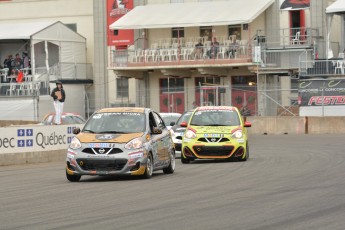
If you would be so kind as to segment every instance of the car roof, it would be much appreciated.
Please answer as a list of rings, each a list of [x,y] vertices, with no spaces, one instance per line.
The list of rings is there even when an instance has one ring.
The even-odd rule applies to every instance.
[[[101,113],[118,112],[130,112],[143,113],[145,112],[145,108],[137,107],[116,107],[114,108],[104,108],[97,111],[96,113]]]
[[[83,118],[84,119],[80,114],[72,112],[64,112],[60,115],[63,116],[78,116]],[[50,112],[52,113],[47,113],[43,118],[44,121],[47,117],[51,116],[55,116],[57,114],[54,112]]]
[[[159,113],[162,117],[173,116],[181,116],[181,114],[179,113]]]
[[[198,107],[197,106],[196,111],[205,110],[237,110],[237,107],[231,106],[200,106],[202,107]]]

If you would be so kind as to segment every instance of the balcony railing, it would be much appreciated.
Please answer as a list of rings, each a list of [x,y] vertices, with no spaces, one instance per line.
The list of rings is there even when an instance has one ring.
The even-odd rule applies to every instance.
[[[135,67],[142,66],[147,67],[154,66],[177,65],[181,66],[186,65],[203,65],[213,63],[223,64],[248,63],[252,63],[252,58],[251,47],[247,44],[239,44],[233,45],[224,43],[215,49],[210,46],[204,46],[199,50],[192,46],[190,47],[183,47],[159,48],[140,49],[130,50],[112,50],[112,67]],[[215,53],[211,51],[216,50]]]
[[[285,28],[277,30],[271,30],[269,36],[264,32],[266,31],[258,30],[255,38],[256,42],[261,45],[265,45],[266,48],[271,49],[289,49],[300,48],[311,47],[318,43],[317,42],[319,38],[319,33],[317,29],[311,28],[301,27],[296,28]]]
[[[92,65],[88,63],[71,63],[61,62],[49,67],[48,71],[46,67],[36,67],[35,70],[35,78],[40,79],[48,80],[50,81],[59,79],[60,80],[81,80],[92,79],[93,72],[92,69]]]
[[[299,75],[302,76],[344,76],[345,74],[345,60],[343,59],[331,59],[327,60],[316,60],[302,61],[300,62]]]

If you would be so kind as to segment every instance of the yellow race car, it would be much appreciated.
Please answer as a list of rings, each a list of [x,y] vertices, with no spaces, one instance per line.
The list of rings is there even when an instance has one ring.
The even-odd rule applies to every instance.
[[[245,122],[239,111],[236,107],[228,106],[204,106],[195,109],[188,123],[186,122],[181,123],[181,127],[186,127],[186,130],[183,136],[181,160],[182,163],[188,163],[196,159],[236,159],[242,161],[246,161],[249,157],[249,149],[247,135],[247,127],[251,127],[251,122]]]

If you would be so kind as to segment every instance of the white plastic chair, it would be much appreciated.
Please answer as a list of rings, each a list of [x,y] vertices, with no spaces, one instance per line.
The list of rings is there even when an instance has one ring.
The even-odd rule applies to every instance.
[[[191,48],[183,48],[181,49],[180,58],[181,56],[183,60],[187,60],[191,59]]]
[[[219,53],[218,51],[217,55],[218,60],[220,57],[223,59],[227,58],[226,57],[227,52],[227,48],[223,46],[222,46],[220,47],[219,48]]]
[[[156,61],[165,61],[170,58],[169,57],[167,50],[168,49],[160,49],[158,52],[157,56],[156,54]]]
[[[138,50],[135,50],[133,58],[133,62],[140,62],[140,58],[142,57],[142,52],[144,52],[140,49],[136,49]]]
[[[294,37],[291,41],[291,44],[300,44],[300,31],[296,33],[295,38]]]
[[[15,95],[16,91],[16,83],[10,83],[10,85],[9,89],[6,90],[6,96],[10,95],[9,96]]]
[[[339,69],[340,71],[341,72],[339,73],[344,74],[344,61],[338,60],[336,63],[335,69],[334,73],[337,74],[338,72]]]
[[[178,49],[176,48],[172,48],[168,50],[169,60],[169,61],[173,61],[173,60],[177,61],[178,59]]]
[[[0,73],[0,77],[2,77],[3,82],[7,82],[7,78],[9,69],[8,68],[4,68],[0,70],[1,72]]]

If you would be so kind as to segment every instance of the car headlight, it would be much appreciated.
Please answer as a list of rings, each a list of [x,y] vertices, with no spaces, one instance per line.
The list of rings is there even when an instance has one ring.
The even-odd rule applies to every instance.
[[[238,138],[237,139],[244,137],[243,136],[242,130],[238,130],[236,131],[232,134],[233,139],[234,138]]]
[[[81,148],[81,144],[78,138],[74,137],[71,142],[69,146],[69,148],[76,150],[77,149]]]
[[[196,137],[196,133],[195,132],[191,130],[187,130],[185,133],[185,137],[189,139],[197,138]]]
[[[127,149],[132,150],[130,149],[135,149],[142,148],[143,146],[143,142],[142,138],[136,138],[127,143],[124,147]]]

